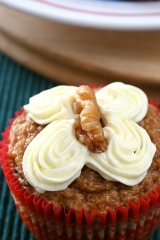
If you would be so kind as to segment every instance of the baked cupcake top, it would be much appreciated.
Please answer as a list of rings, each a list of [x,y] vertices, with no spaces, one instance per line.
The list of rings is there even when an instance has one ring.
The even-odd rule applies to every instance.
[[[144,92],[136,87],[118,82],[108,85],[96,92],[95,96],[84,86],[79,87],[65,86],[59,86],[42,92],[30,98],[29,104],[24,106],[25,111],[28,113],[28,117],[37,123],[42,125],[46,125],[43,129],[30,143],[27,147],[23,157],[23,169],[25,176],[28,181],[38,192],[53,191],[57,191],[65,189],[76,179],[80,176],[82,169],[85,165],[99,173],[105,179],[111,181],[117,181],[129,186],[133,186],[141,182],[146,175],[156,151],[156,147],[152,142],[146,130],[137,124],[145,117],[148,109],[148,100]]]

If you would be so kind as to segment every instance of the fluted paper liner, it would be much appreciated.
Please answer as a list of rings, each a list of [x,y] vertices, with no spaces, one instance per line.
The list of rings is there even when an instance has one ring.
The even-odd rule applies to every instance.
[[[150,237],[154,232],[160,223],[160,187],[156,188],[154,193],[149,193],[145,199],[140,198],[137,204],[129,202],[127,207],[119,206],[114,210],[108,207],[105,213],[101,213],[95,209],[91,213],[87,213],[83,208],[79,213],[72,209],[67,210],[63,207],[56,208],[53,203],[48,203],[42,198],[38,199],[33,193],[29,193],[24,187],[22,187],[18,179],[17,179],[8,163],[8,158],[7,154],[8,148],[8,137],[11,126],[9,126],[2,135],[3,139],[0,143],[1,148],[0,151],[0,160],[2,164],[2,169],[9,187],[14,200],[15,204],[23,222],[27,228],[33,235],[35,239],[40,240],[94,240],[125,240],[129,239],[144,240]],[[16,116],[20,115],[23,110],[16,113]],[[10,123],[11,125],[14,119],[10,119]],[[151,102],[153,105],[158,106]]]

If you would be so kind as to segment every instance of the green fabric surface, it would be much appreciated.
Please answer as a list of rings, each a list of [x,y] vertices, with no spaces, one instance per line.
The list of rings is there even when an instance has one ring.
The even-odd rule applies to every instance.
[[[3,132],[5,128],[9,123],[8,120],[14,116],[14,112],[20,109],[24,104],[28,103],[29,97],[42,91],[58,85],[58,83],[49,80],[25,68],[12,60],[0,52],[0,132]],[[32,236],[25,227],[22,223],[13,202],[13,200],[3,175],[2,171],[0,169],[0,240],[33,240]],[[160,226],[155,233],[149,240],[160,240]]]

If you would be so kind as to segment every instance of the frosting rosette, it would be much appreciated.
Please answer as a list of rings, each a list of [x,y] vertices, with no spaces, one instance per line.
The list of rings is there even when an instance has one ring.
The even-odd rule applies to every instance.
[[[119,82],[114,82],[116,83],[112,83],[101,89],[96,93],[96,97],[102,117],[102,118],[104,122],[111,117],[123,119],[130,119],[136,122],[138,122],[142,120],[146,114],[148,109],[148,100],[146,94],[140,89],[134,86],[126,84]]]
[[[89,153],[85,147],[76,139],[74,130],[75,120],[72,119],[70,120],[65,119],[60,121],[54,121],[45,127],[33,140],[29,145],[26,150],[24,154],[23,161],[23,165],[24,173],[26,177],[32,186],[39,192],[50,191],[54,191],[66,189],[68,185],[76,179],[80,175],[82,167],[84,166],[84,155],[86,158]]]
[[[156,149],[155,145],[151,141],[148,134],[147,134],[146,130],[141,127],[133,121],[126,119],[127,120],[114,119],[110,119],[107,124],[107,127],[103,128],[105,136],[109,141],[107,151],[99,154],[90,153],[91,157],[86,163],[87,166],[99,172],[101,176],[110,181],[118,181],[127,185],[132,186],[137,184],[142,181],[146,174],[148,169],[151,165],[152,159],[155,153]]]
[[[156,151],[156,147],[152,142],[146,130],[139,126],[138,122],[144,118],[148,109],[148,100],[146,95],[143,91],[136,87],[122,83],[117,82],[108,85],[97,92],[96,97],[99,110],[104,124],[103,131],[108,143],[107,149],[101,153],[93,153],[84,145],[78,141],[75,134],[77,123],[79,118],[79,114],[74,114],[72,107],[76,97],[76,91],[77,87],[61,86],[45,91],[31,98],[29,104],[24,107],[29,117],[39,124],[48,124],[30,143],[26,149],[23,158],[23,167],[24,173],[28,181],[38,192],[51,191],[56,191],[65,189],[79,176],[84,164],[98,172],[101,176],[110,181],[118,181],[127,185],[132,186],[141,182],[144,178],[152,162],[153,157]]]
[[[42,92],[30,98],[29,103],[23,107],[28,114],[28,117],[35,121],[37,123],[42,125],[50,123],[53,121],[63,119],[74,119],[77,117],[76,116],[72,110],[72,105],[75,98],[76,92],[77,87],[71,86],[65,86],[61,85],[63,86],[58,86]]]

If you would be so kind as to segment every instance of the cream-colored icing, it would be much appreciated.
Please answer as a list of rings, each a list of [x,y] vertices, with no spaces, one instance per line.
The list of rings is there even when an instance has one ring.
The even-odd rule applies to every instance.
[[[72,109],[72,105],[75,99],[76,91],[77,87],[71,86],[65,86],[61,85],[63,86],[58,86],[42,92],[30,98],[29,103],[23,107],[28,114],[28,117],[35,121],[37,123],[42,125],[50,123],[53,121],[63,119],[75,119],[77,116],[73,113]]]
[[[151,141],[147,132],[136,123],[145,117],[148,107],[148,103],[147,98],[143,91],[135,87],[121,83],[114,83],[105,87],[96,93],[97,101],[105,127],[103,128],[104,134],[108,141],[108,146],[106,151],[98,154],[90,152],[86,146],[81,144],[75,137],[75,123],[78,116],[73,113],[72,106],[76,92],[76,87],[61,86],[41,93],[32,100],[25,108],[29,115],[34,121],[46,123],[48,124],[31,142],[28,146],[24,154],[23,161],[23,167],[24,173],[29,182],[38,192],[63,190],[79,176],[84,164],[98,172],[107,180],[118,181],[131,186],[137,184],[143,180],[151,163],[156,150],[155,146]],[[54,99],[56,99],[56,109],[50,110],[53,103],[55,105]],[[44,114],[45,106],[50,114]],[[58,118],[53,116],[62,112]],[[41,110],[41,103],[44,103]]]
[[[85,164],[95,170],[99,172],[101,176],[108,180],[114,181],[118,181],[131,186],[135,185],[142,181],[146,174],[148,169],[150,166],[154,155],[156,150],[155,145],[151,141],[146,131],[136,123],[130,120],[110,119],[106,127],[104,127],[104,133],[105,137],[109,140],[107,151],[102,153],[98,154],[91,153],[90,161]]]
[[[34,186],[37,191],[42,192],[47,190],[52,191],[63,190],[80,175],[82,167],[84,166],[84,155],[86,158],[89,153],[87,148],[82,145],[75,137],[75,120],[73,119],[69,120],[65,119],[58,121],[54,121],[46,126],[33,140],[29,145],[26,150],[23,159],[23,165],[24,173],[26,177],[32,186]]]
[[[142,120],[146,114],[148,109],[148,100],[146,94],[140,89],[136,87],[126,84],[119,82],[114,82],[116,83],[112,83],[101,89],[96,93],[96,97],[98,105],[99,105],[99,109],[103,118],[104,122],[111,117],[115,118],[126,119],[130,119],[136,122],[138,122]]]

